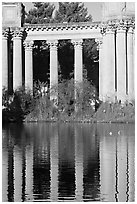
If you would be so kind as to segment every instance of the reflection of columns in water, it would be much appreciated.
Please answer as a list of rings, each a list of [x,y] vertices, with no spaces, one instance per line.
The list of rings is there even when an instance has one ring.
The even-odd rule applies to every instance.
[[[26,148],[26,189],[25,193],[27,196],[27,201],[32,201],[33,199],[33,145],[31,148],[29,147]]]
[[[8,187],[8,154],[7,149],[5,152],[3,149],[2,156],[2,200],[3,202],[7,201],[7,197]]]
[[[105,199],[105,201],[109,201],[114,202],[115,200],[115,196],[114,198],[115,192],[115,156],[115,140],[114,136],[111,137],[110,135],[106,136],[102,135],[102,137],[100,143],[100,184],[101,198],[102,200]]]
[[[8,201],[10,202],[14,202],[14,154],[13,150],[14,150],[12,143],[12,140],[9,132],[9,141],[8,145],[9,143],[8,150]]]
[[[129,201],[131,202],[135,201],[135,141],[133,138],[132,141],[129,137],[128,144],[128,162],[129,162],[128,166],[129,184]],[[128,136],[131,137],[131,134]]]
[[[117,146],[118,150],[117,148],[118,156],[118,167],[117,165],[118,171],[118,193],[119,191],[118,196],[118,201],[126,201],[126,183],[127,185],[126,176],[126,171],[127,165],[126,167],[127,161],[127,155],[126,140],[126,136],[124,134],[119,137],[118,136],[117,142]]]
[[[14,202],[20,202],[22,197],[22,157],[21,150],[16,146],[15,145],[14,152]]]
[[[82,133],[82,129],[79,130],[80,127],[79,126],[75,126],[75,193],[76,201],[78,201],[78,202],[83,200],[83,146]]]
[[[50,186],[50,200],[53,201],[57,201],[58,199],[58,179],[59,169],[58,164],[59,166],[58,149],[58,127],[55,128],[54,126],[53,131],[51,135],[50,142],[50,183],[51,181]]]

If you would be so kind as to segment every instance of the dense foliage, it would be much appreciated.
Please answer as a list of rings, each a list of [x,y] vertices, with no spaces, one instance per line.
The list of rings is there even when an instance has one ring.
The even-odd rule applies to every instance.
[[[57,121],[68,122],[72,121],[85,122],[135,122],[135,105],[134,101],[129,103],[125,102],[125,104],[106,102],[104,103],[99,100],[96,94],[96,91],[94,87],[90,82],[85,79],[83,84],[78,84],[76,86],[73,79],[69,80],[64,80],[59,83],[58,87],[56,86],[46,92],[42,92],[42,87],[47,85],[43,83],[35,84],[33,96],[31,92],[26,92],[22,89],[16,91],[10,96],[7,91],[3,88],[2,101],[2,122],[20,122],[24,121],[28,122],[33,121]],[[50,94],[57,93],[58,90],[58,98],[53,96],[53,100],[50,100]],[[73,88],[75,84],[75,89]]]
[[[55,8],[54,4],[51,4],[47,2],[43,3],[45,2],[34,2],[36,3],[32,3],[34,4],[34,8],[31,9],[26,15],[26,17],[25,22],[27,23],[34,24],[38,24],[49,23],[53,22],[53,17],[52,19],[53,12]]]
[[[84,7],[84,3],[74,2],[59,2],[59,9],[56,11],[54,19],[55,22],[83,22],[92,21],[92,16],[88,14],[87,8]]]

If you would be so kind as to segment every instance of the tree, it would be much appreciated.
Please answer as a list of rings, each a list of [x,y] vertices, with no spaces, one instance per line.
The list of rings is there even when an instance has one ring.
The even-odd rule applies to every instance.
[[[51,4],[47,2],[46,3],[42,2],[34,2],[36,3],[32,3],[34,4],[34,8],[29,11],[26,15],[26,21],[25,21],[26,23],[35,24],[40,24],[49,23],[53,22],[53,17],[52,19],[53,12],[55,8],[54,4]]]
[[[59,9],[56,11],[54,19],[55,22],[83,22],[92,21],[92,19],[91,15],[88,14],[87,8],[84,7],[84,3],[74,2],[59,2]]]

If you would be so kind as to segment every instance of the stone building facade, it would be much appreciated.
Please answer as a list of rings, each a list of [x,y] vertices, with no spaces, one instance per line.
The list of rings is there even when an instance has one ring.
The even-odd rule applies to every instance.
[[[50,87],[58,83],[58,40],[71,39],[71,41],[74,46],[74,78],[76,82],[81,82],[83,79],[82,45],[84,39],[89,39],[94,38],[98,44],[99,54],[99,98],[103,101],[112,101],[119,100],[122,102],[133,100],[135,99],[134,88],[134,78],[135,34],[135,3],[125,2],[113,2],[115,3],[106,2],[102,4],[102,15],[103,17],[101,22],[71,23],[45,24],[41,25],[37,24],[34,25],[30,24],[28,25],[24,24],[24,6],[20,3],[3,3],[2,6],[2,83],[3,87],[8,88],[8,83],[9,59],[8,54],[10,51],[9,43],[8,42],[10,37],[13,42],[13,90],[15,90],[22,86],[22,46],[25,46],[25,88],[33,91],[33,46],[35,40],[46,40],[46,41],[50,48]]]

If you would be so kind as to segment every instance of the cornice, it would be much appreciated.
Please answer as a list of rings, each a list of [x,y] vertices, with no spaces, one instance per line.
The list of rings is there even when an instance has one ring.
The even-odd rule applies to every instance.
[[[32,31],[52,31],[65,30],[63,31],[72,30],[76,30],[91,29],[97,29],[99,26],[101,22],[80,22],[78,23],[58,23],[42,24],[25,24],[25,28],[26,32],[31,30]]]

